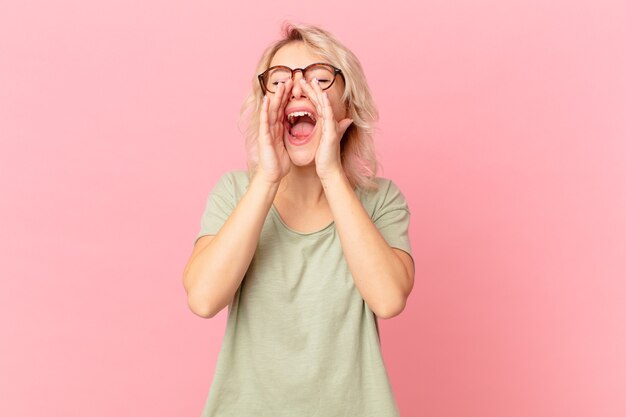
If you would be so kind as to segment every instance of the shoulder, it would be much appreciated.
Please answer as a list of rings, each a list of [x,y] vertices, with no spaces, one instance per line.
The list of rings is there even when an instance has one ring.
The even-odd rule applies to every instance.
[[[245,180],[246,183],[248,179],[248,175],[247,171],[243,170],[229,170],[222,174],[219,181],[241,182]]]
[[[248,176],[247,171],[239,170],[233,170],[223,173],[214,184],[209,194],[209,199],[220,199],[229,204],[233,205],[237,203],[246,191],[248,186]]]
[[[378,185],[376,189],[357,189],[357,193],[363,202],[378,202],[383,201],[395,194],[402,194],[398,186],[391,179],[383,177],[376,177],[374,182]]]
[[[408,210],[406,206],[406,200],[403,193],[393,180],[383,177],[376,177],[375,181],[378,187],[372,190],[365,190],[361,189],[357,190],[357,194],[366,210],[372,218],[383,209],[391,204],[395,206],[403,206]]]
[[[224,187],[235,190],[245,190],[247,187],[249,182],[248,175],[247,171],[243,170],[231,170],[222,174],[217,181],[217,186]]]

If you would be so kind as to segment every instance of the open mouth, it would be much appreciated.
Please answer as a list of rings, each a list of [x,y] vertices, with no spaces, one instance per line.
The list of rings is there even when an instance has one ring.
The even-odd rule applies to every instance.
[[[285,128],[288,134],[288,138],[290,142],[296,145],[301,145],[308,142],[312,136],[316,126],[316,116],[308,111],[296,111],[287,115],[285,123]]]

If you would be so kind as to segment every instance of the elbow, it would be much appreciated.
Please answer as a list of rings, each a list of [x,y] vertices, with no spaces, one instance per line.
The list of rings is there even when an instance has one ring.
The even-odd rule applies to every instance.
[[[403,280],[403,283],[407,282],[407,285],[399,285],[383,297],[377,300],[376,310],[373,310],[377,317],[384,319],[390,319],[402,313],[406,306],[407,300],[412,288],[412,280]]]
[[[190,310],[196,315],[202,318],[209,319],[215,317],[228,303],[224,295],[220,294],[225,290],[221,289],[213,289],[209,286],[189,280],[185,280],[185,287],[187,295],[187,303]]]
[[[191,311],[196,315],[202,318],[208,319],[214,317],[215,314],[211,311],[211,309],[206,306],[202,305],[196,305],[188,301],[188,305]]]
[[[196,315],[202,318],[209,319],[213,317],[219,312],[212,308],[210,303],[207,300],[197,296],[193,291],[190,291],[188,295],[188,306],[191,311]]]
[[[188,265],[183,274],[183,285],[187,295],[187,303],[190,310],[196,315],[202,318],[206,318],[207,319],[213,317],[218,313],[211,308],[211,303],[207,299],[206,295],[199,294],[188,273]]]
[[[406,299],[400,299],[396,301],[388,303],[384,305],[380,306],[374,312],[377,317],[383,319],[389,319],[399,315],[404,309],[406,305]]]

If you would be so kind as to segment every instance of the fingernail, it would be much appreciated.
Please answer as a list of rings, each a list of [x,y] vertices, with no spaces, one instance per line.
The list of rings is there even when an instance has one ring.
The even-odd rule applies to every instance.
[[[300,80],[299,80],[301,84],[306,84],[306,82],[304,78],[300,78]]]

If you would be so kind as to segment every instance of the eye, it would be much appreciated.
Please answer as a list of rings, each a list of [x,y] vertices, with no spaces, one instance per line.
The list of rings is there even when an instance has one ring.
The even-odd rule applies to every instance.
[[[309,83],[312,83],[316,78],[321,88],[325,89],[333,82],[334,78],[334,74],[332,70],[327,66],[322,64],[318,64],[312,66],[307,69],[305,77]]]
[[[291,71],[288,71],[282,68],[278,68],[271,71],[267,78],[268,85],[275,87],[280,83],[284,83],[288,81],[291,77]]]

